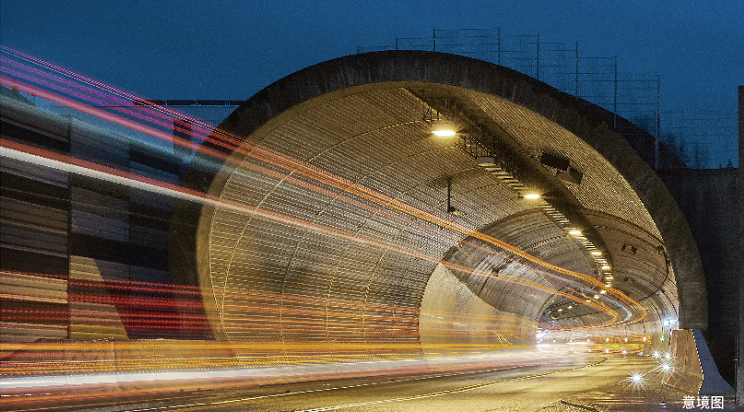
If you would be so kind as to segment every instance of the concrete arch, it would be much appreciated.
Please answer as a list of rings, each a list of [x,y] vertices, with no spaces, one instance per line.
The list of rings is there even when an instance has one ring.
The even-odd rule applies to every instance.
[[[541,187],[558,191],[566,199],[566,213],[575,213],[568,217],[585,222],[587,230],[628,233],[628,238],[648,238],[642,242],[649,249],[657,248],[660,256],[668,258],[673,269],[671,278],[662,282],[666,288],[676,284],[677,291],[658,300],[678,299],[680,328],[704,328],[707,326],[707,301],[704,276],[697,249],[685,219],[666,187],[636,149],[644,144],[606,122],[607,112],[586,102],[579,101],[536,80],[509,69],[464,57],[431,52],[393,51],[341,57],[296,72],[267,87],[249,99],[219,126],[243,139],[244,150],[238,152],[222,148],[215,137],[204,147],[221,151],[230,157],[224,164],[197,155],[185,180],[187,186],[222,198],[235,174],[245,173],[246,169],[240,167],[250,152],[290,122],[303,121],[302,115],[315,115],[337,103],[339,113],[347,109],[352,115],[372,106],[377,116],[389,116],[388,121],[373,124],[402,131],[401,133],[422,133],[421,125],[409,124],[396,111],[398,107],[413,108],[415,103],[428,93],[469,101],[471,112],[501,113],[500,110],[515,118],[521,117],[541,122],[538,130],[555,130],[567,139],[578,138],[572,145],[584,145],[602,158],[596,170],[623,178],[617,185],[626,185],[642,204],[631,207],[623,216],[602,220],[596,213],[583,216],[581,211],[592,208],[585,204],[588,194],[556,186],[554,182]],[[210,273],[215,264],[213,242],[210,239],[215,224],[226,224],[226,216],[219,217],[219,207],[181,208],[182,219],[200,222],[193,232],[172,234],[185,259],[180,264],[183,282],[201,282],[210,319],[223,319],[220,307],[226,299],[214,297],[214,280]],[[434,287],[414,274],[439,273],[445,270],[435,263],[408,257],[389,270],[397,286],[410,284],[401,293],[401,301],[408,302],[392,311],[420,311],[430,287]],[[410,200],[415,187],[441,188],[443,174],[481,172],[473,158],[469,164],[462,156],[452,161],[452,168],[445,167],[403,189],[393,199]],[[285,273],[279,276],[286,280],[269,288],[283,301],[274,323],[280,330],[266,339],[286,340],[282,314],[300,313],[284,308],[287,275],[304,270],[285,262]],[[391,254],[381,249],[371,259],[374,270],[367,268],[365,285],[352,286],[348,293],[355,293],[359,288],[370,290],[376,274]],[[313,242],[302,237],[291,240],[294,250],[307,249],[310,254],[332,255],[334,247],[348,247],[331,242],[327,246],[306,245]],[[284,172],[247,206],[260,208],[259,203],[271,198],[273,189],[294,178],[296,169]],[[329,223],[320,217],[331,212],[334,200],[346,194],[341,190],[326,200],[328,207],[312,211],[311,222]],[[392,319],[380,320],[404,329],[419,321],[397,312]],[[508,121],[495,117],[474,119],[492,130],[499,129],[509,135],[504,125]],[[580,256],[587,251],[563,235],[557,242],[570,253]],[[472,300],[479,292],[461,276],[459,294]],[[379,210],[360,218],[355,234],[363,233],[379,214]],[[217,338],[241,340],[246,337],[231,336],[224,325],[212,323]],[[634,216],[633,207],[646,210],[654,223],[639,225]],[[411,247],[414,237],[405,228],[392,229],[388,234],[407,239],[404,244]],[[238,245],[246,232],[252,230],[248,222],[254,214],[244,219],[232,244]],[[663,312],[676,302],[651,304],[658,312],[652,320],[675,314]],[[350,335],[333,337],[327,329],[311,336],[320,339],[325,334],[325,340],[351,339]],[[372,314],[351,325],[366,334]],[[378,169],[357,177],[354,181],[370,183],[370,176],[382,176]],[[498,237],[510,234],[508,225],[492,227],[494,236]],[[522,242],[515,238],[517,247],[529,247],[549,239]],[[378,103],[386,98],[398,98],[393,109]],[[460,194],[478,196],[475,188],[460,188]],[[484,219],[474,229],[489,227],[495,220]],[[337,283],[339,268],[329,270],[334,274],[328,285]],[[437,196],[431,195],[421,205],[431,207]],[[361,249],[350,247],[343,254],[361,254]],[[457,242],[441,245],[441,256]],[[387,310],[383,301],[375,302],[381,314]],[[534,325],[526,325],[518,333],[524,335]],[[353,305],[338,312],[352,312],[359,308]],[[357,108],[354,106],[356,96],[365,96]],[[433,158],[416,152],[422,162]],[[408,272],[395,272],[396,269],[417,267]],[[336,286],[327,286],[323,293],[329,294]],[[275,281],[274,278],[260,279],[267,284]],[[602,243],[602,234],[595,234],[596,241]],[[339,142],[328,142],[325,151]],[[555,151],[561,147],[562,141],[555,143]],[[368,302],[369,294],[358,302]],[[382,340],[396,341],[392,335]],[[384,285],[372,286],[384,291]],[[329,304],[320,310],[329,312]],[[254,235],[252,242],[264,235]],[[472,201],[474,210],[480,203]],[[355,134],[351,125],[348,135]],[[413,342],[423,339],[414,335]],[[368,314],[370,306],[361,310]],[[574,147],[566,144],[565,151]]]

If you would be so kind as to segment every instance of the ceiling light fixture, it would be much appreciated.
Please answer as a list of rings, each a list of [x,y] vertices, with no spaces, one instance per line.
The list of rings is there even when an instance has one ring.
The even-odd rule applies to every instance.
[[[431,130],[434,135],[440,137],[448,137],[455,136],[457,133],[453,124],[447,121],[441,120],[435,120],[431,122]]]

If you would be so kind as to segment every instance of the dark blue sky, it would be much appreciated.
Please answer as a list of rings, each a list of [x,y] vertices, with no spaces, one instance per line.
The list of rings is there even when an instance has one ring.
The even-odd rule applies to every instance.
[[[539,34],[543,42],[578,42],[583,56],[618,56],[622,72],[662,72],[662,110],[736,110],[736,87],[744,82],[744,2],[740,0],[688,1],[434,1],[422,2],[392,1],[306,1],[150,0],[140,1],[0,0],[0,43],[125,90],[148,98],[246,99],[265,86],[289,73],[328,59],[356,52],[356,47],[391,44],[395,37],[430,37],[432,29],[501,28],[504,35]]]

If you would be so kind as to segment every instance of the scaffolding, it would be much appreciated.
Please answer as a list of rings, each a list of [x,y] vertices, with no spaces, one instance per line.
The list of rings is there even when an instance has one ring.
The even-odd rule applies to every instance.
[[[416,50],[441,52],[465,56],[493,63],[513,69],[546,83],[557,89],[595,104],[642,127],[656,138],[666,144],[674,142],[671,146],[690,167],[699,168],[738,167],[736,113],[718,112],[695,113],[661,112],[661,74],[657,72],[627,73],[618,71],[618,57],[588,57],[580,55],[579,42],[546,42],[537,35],[503,35],[501,28],[493,29],[459,29],[453,30],[433,29],[431,37],[413,38],[397,38],[390,46],[358,47],[357,53],[391,50]]]

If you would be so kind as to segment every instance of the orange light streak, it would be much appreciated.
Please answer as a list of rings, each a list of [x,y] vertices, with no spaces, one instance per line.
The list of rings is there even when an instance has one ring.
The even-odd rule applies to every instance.
[[[120,183],[134,182],[146,185],[147,188],[165,189],[165,191],[180,196],[184,196],[189,200],[201,202],[210,202],[239,209],[238,211],[247,211],[269,219],[278,221],[343,238],[394,251],[434,263],[441,263],[456,270],[461,268],[446,262],[440,261],[421,252],[401,247],[391,243],[372,238],[360,236],[356,234],[313,223],[306,222],[296,218],[251,207],[232,201],[228,201],[181,187],[99,165],[55,153],[0,139],[0,145],[11,149],[68,164],[109,176],[118,178]],[[558,291],[527,280],[516,278],[502,279],[501,280],[520,283],[548,293],[559,293]],[[567,298],[577,300],[570,295],[564,294]],[[615,290],[610,288],[610,293],[615,294]],[[617,294],[629,300],[628,296]],[[615,314],[612,322],[616,320]],[[471,272],[470,268],[465,270]],[[102,301],[98,303],[107,303]],[[579,274],[583,277],[587,276]]]
[[[218,129],[213,132],[212,143],[235,152],[296,173],[317,182],[370,201],[385,207],[431,223],[443,229],[481,240],[548,270],[602,288],[602,282],[590,276],[568,270],[543,261],[509,244],[438,216],[414,208],[400,201],[281,155],[242,143],[243,139]],[[204,202],[213,202],[221,206],[234,207],[271,219],[394,251],[432,262],[441,263],[453,270],[462,270],[472,273],[472,269],[457,267],[446,262],[441,262],[420,252],[375,239],[362,237],[332,228],[313,224],[291,217],[260,210],[244,204],[226,201],[209,195],[188,190],[143,177],[49,153],[39,155],[122,178],[156,186],[188,196],[190,200],[197,198]],[[17,82],[4,76],[0,76],[0,82],[13,85],[26,92],[37,95],[53,102],[77,109],[82,112],[169,142],[185,147],[190,147],[192,143],[188,140],[175,137],[170,134],[95,108],[79,104],[72,100],[30,85]],[[633,324],[646,317],[646,310],[637,302],[616,289],[609,289],[607,293],[626,303],[629,310],[637,314],[634,319],[618,323],[615,311],[590,301],[588,305],[613,316],[613,321],[589,328],[602,328],[612,325]],[[23,58],[115,94],[139,101],[136,96],[124,93],[108,86],[22,54],[17,54]],[[513,278],[505,279],[500,280],[518,283],[546,293],[558,294],[582,304],[588,304],[580,298],[525,279]],[[338,196],[336,192],[275,173],[275,177],[284,177],[290,183],[314,190],[327,196]],[[230,163],[232,158],[220,151],[201,146],[199,151],[215,159]],[[98,301],[92,296],[77,297],[86,301],[114,304],[121,304],[126,301],[119,297],[112,298],[100,297]],[[169,109],[152,106],[152,108],[179,118],[184,116]],[[344,200],[371,210],[370,206],[350,198]],[[205,131],[209,131],[211,126],[192,119]],[[448,233],[436,232],[451,239],[456,238]],[[394,214],[385,212],[387,216],[402,220]],[[417,227],[427,230],[431,229],[416,222]],[[256,171],[267,172],[267,169],[256,166]],[[159,301],[151,301],[145,305],[154,306]],[[2,146],[11,147],[10,143],[1,141]],[[487,274],[475,273],[480,276],[491,276]]]

